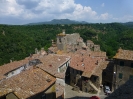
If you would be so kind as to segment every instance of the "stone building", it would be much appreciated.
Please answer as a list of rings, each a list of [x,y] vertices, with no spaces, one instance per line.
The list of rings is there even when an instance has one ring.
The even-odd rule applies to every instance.
[[[56,46],[57,44],[57,49],[60,50],[64,51],[65,52],[73,52],[77,50],[77,49],[81,49],[82,47],[86,48],[86,47],[85,43],[84,43],[82,38],[80,37],[79,33],[67,34],[66,35],[64,30],[63,33],[58,34],[57,37],[57,42]]]
[[[104,64],[106,58],[106,54],[104,58],[99,57],[91,56],[91,54],[86,51],[86,54],[85,52],[78,54],[75,53],[71,55],[70,70],[70,85],[75,86],[73,87],[77,89],[75,90],[81,90],[85,92],[95,93],[99,92],[100,85],[102,85],[102,73],[103,69],[105,69],[107,65],[105,65],[105,62]]]
[[[93,51],[102,51],[100,49],[100,45],[96,45],[92,42],[94,41],[88,40],[87,41],[86,46],[87,44],[87,49]]]
[[[44,57],[40,57],[39,59],[42,63],[37,65],[39,68],[45,71],[50,74],[56,78],[56,98],[59,99],[60,99],[63,94],[65,86],[65,74],[68,67],[70,63],[70,59],[72,59],[68,56],[62,55],[52,54],[50,54]]]
[[[75,52],[80,49],[84,49],[90,51],[100,52],[101,50],[100,51],[100,46],[98,45],[96,45],[92,42],[94,41],[88,40],[87,39],[87,43],[84,43],[83,39],[81,38],[79,33],[67,34],[66,34],[64,30],[62,33],[57,34],[57,39],[56,44],[52,39],[52,45],[49,49],[48,47],[48,53],[53,53],[55,54],[59,52],[57,51],[62,51],[63,53],[66,52],[64,53],[68,52],[66,53],[71,52]]]
[[[116,89],[127,81],[128,79],[133,78],[133,51],[128,50],[124,50],[120,48],[114,57],[113,56],[114,62],[114,68],[113,83],[114,89]]]
[[[66,70],[69,65],[70,61],[70,57],[68,56],[52,54],[47,55],[43,49],[40,51],[36,51],[39,53],[31,55],[23,60],[18,61],[14,61],[10,63],[0,66],[0,99],[42,99],[53,99],[57,98],[58,99],[62,99],[62,95],[64,94],[65,78],[65,74]],[[56,89],[56,93],[55,91]]]

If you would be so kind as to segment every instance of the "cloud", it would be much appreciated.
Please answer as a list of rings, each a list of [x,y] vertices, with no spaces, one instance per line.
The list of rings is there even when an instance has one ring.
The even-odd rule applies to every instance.
[[[114,21],[121,22],[128,22],[133,21],[133,15],[125,15],[125,16],[117,18],[113,18]]]
[[[102,14],[100,15],[100,19],[105,20],[110,18],[110,15],[107,13]]]
[[[6,1],[2,0],[2,2],[0,4],[0,12],[2,16],[9,16],[7,15],[12,16],[19,16],[23,11],[23,6],[19,6],[16,2],[15,0],[4,0]],[[19,8],[19,9],[18,10],[18,8]]]
[[[67,18],[75,20],[80,20],[91,21],[91,22],[95,20],[108,20],[106,19],[110,18],[108,13],[99,14],[95,11],[89,6],[84,6],[80,4],[75,3],[75,1],[73,0],[1,0],[0,5],[0,11],[1,15],[0,18],[3,18],[3,16],[9,17],[10,20],[10,17],[23,20],[24,21],[28,22],[34,21],[41,20],[45,21],[54,19]],[[101,5],[104,6],[104,3]]]
[[[103,7],[106,5],[103,3],[100,5]]]

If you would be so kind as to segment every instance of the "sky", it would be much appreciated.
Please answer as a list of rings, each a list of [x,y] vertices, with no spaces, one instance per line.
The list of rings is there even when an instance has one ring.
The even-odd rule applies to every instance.
[[[7,24],[20,25],[30,23],[41,22],[50,21],[54,19],[67,19],[79,21],[84,21],[92,23],[102,23],[121,22],[127,22],[132,21],[133,23],[133,0],[0,0],[0,24]]]

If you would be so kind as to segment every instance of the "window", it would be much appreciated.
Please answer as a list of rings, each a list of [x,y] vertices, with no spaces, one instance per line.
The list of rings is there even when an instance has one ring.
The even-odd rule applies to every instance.
[[[119,73],[119,79],[122,79],[123,75],[122,73]]]
[[[124,66],[124,61],[120,61],[120,66]]]
[[[131,75],[130,74],[129,79],[133,79],[133,75]]]
[[[59,38],[59,42],[61,43],[61,38]]]
[[[133,68],[133,63],[131,63],[131,68]]]

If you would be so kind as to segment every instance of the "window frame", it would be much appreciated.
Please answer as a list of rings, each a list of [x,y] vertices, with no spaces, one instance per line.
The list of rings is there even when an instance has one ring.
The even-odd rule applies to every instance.
[[[123,78],[123,74],[121,73],[119,73],[119,77],[118,75],[119,79],[122,79]]]

